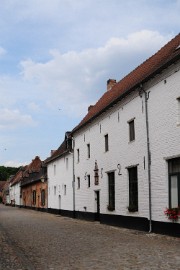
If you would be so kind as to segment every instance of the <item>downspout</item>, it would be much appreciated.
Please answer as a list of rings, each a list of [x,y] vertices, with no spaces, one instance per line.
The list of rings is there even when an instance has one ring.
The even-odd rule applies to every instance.
[[[152,231],[152,205],[151,188],[151,157],[150,146],[149,129],[149,123],[148,110],[148,106],[149,92],[147,92],[143,89],[143,85],[141,83],[140,87],[142,92],[143,91],[145,95],[145,109],[146,125],[146,129],[147,147],[147,156],[148,174],[148,180],[149,198],[149,233],[153,232]]]

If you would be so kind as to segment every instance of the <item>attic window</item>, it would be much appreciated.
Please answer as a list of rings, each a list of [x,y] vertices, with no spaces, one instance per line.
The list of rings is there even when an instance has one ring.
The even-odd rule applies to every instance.
[[[180,44],[176,47],[175,51],[176,50],[180,49]]]

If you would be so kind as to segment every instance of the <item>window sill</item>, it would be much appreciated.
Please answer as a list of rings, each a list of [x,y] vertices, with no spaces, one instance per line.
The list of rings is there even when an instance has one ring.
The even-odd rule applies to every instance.
[[[115,208],[110,206],[107,206],[107,210],[110,211],[115,211]]]
[[[128,210],[130,212],[138,212],[138,208],[136,207],[131,207],[133,206],[130,207],[129,205]]]
[[[128,142],[128,144],[130,144],[134,142],[135,142],[135,138],[134,140]]]

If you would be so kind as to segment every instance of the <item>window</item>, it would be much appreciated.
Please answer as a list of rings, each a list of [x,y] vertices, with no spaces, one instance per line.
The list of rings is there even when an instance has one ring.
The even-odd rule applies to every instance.
[[[90,186],[90,175],[87,175],[88,189]]]
[[[77,163],[81,162],[80,161],[80,152],[78,148],[77,150]]]
[[[54,186],[54,195],[56,195],[56,186]]]
[[[115,210],[115,177],[114,172],[110,172],[109,174],[108,172],[108,185],[109,199],[108,210],[112,211]]]
[[[56,175],[56,165],[54,165],[54,175]]]
[[[104,136],[105,140],[105,151],[106,153],[109,149],[108,136],[108,134],[107,134]]]
[[[168,166],[169,174],[169,207],[171,208],[175,208],[179,206],[180,206],[180,158],[174,158],[176,159],[169,160]]]
[[[33,205],[36,205],[36,190],[33,190],[33,195],[32,193],[33,197]]]
[[[178,99],[177,97],[178,106],[178,110],[177,121],[177,125],[180,125],[180,96]]]
[[[66,158],[66,170],[68,170],[68,158]]]
[[[138,211],[138,182],[137,171],[137,167],[133,167],[128,169],[129,175],[129,205],[128,209],[131,213],[132,212]]]
[[[64,195],[66,195],[66,185],[64,185]]]
[[[80,189],[80,177],[78,177],[77,180],[77,188]]]
[[[44,206],[45,204],[45,190],[43,188],[41,191],[41,205]]]
[[[89,160],[90,156],[90,144],[87,144],[87,157]]]
[[[131,141],[135,140],[135,132],[134,119],[128,122],[129,124],[129,141]]]

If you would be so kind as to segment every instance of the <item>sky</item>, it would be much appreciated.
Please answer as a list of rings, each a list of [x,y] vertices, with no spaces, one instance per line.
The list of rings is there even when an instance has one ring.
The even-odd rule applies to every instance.
[[[49,156],[51,150],[57,149],[64,139],[66,131],[71,131],[87,113],[88,106],[96,103],[106,90],[107,80],[111,78],[118,81],[156,52],[180,31],[180,0],[64,0],[0,0],[0,166],[18,166],[29,164],[35,156],[39,156],[43,160]]]

